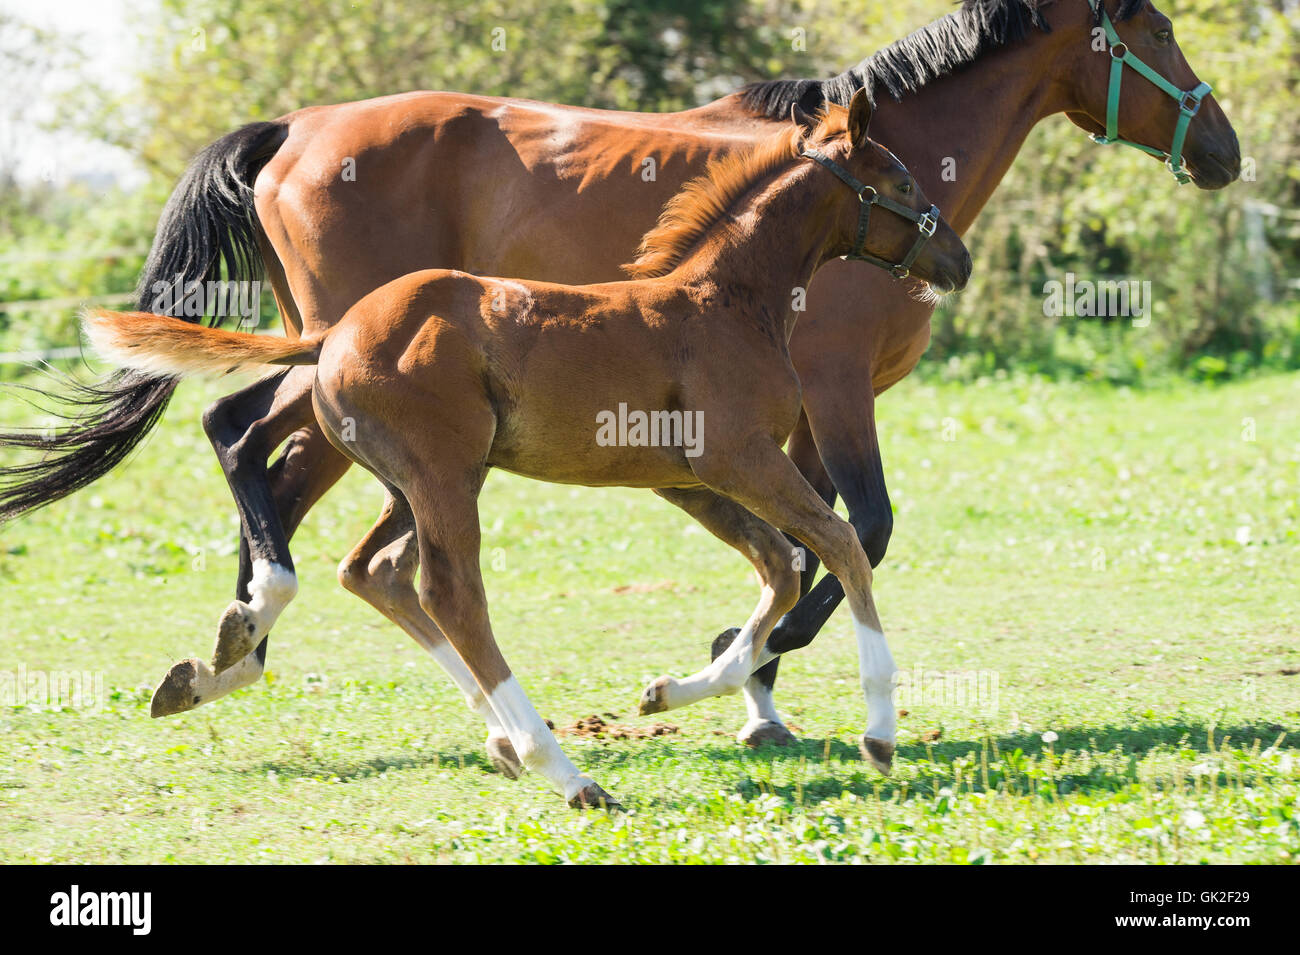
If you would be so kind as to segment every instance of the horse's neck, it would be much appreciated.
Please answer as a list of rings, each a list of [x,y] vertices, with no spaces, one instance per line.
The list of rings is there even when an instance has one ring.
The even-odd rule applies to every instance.
[[[893,150],[918,179],[931,201],[938,205],[957,233],[964,234],[997,188],[1034,126],[1046,116],[1066,109],[1062,84],[1057,81],[1057,73],[1064,65],[1051,36],[1037,31],[1022,42],[986,54],[956,74],[938,78],[896,104],[883,95],[870,134]]]
[[[797,314],[791,309],[792,298],[807,287],[813,274],[826,258],[844,196],[836,196],[836,189],[850,197],[850,191],[837,182],[827,182],[797,164],[736,205],[701,241],[697,249],[674,270],[685,284],[700,284],[719,289],[724,299],[735,298],[745,301],[746,321],[771,322],[774,332],[789,340]]]

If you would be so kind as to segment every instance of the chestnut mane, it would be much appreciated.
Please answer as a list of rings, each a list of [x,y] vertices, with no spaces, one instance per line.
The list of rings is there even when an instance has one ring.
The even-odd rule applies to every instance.
[[[792,124],[745,150],[711,160],[704,174],[688,182],[665,206],[655,227],[642,238],[635,261],[621,267],[633,279],[653,278],[667,274],[680,264],[700,239],[727,216],[739,199],[798,155],[805,131]],[[828,102],[817,117],[816,126],[807,138],[816,141],[823,141],[847,130],[848,109]]]

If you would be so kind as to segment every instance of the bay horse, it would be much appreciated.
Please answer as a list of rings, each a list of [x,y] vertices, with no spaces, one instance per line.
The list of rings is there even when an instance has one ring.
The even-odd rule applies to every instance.
[[[845,109],[831,104],[816,123],[793,108],[795,122],[747,151],[721,158],[669,202],[656,228],[645,236],[629,281],[581,286],[428,269],[398,278],[363,298],[329,329],[312,337],[274,339],[140,313],[94,312],[86,318],[89,337],[103,357],[140,370],[175,375],[262,363],[314,366],[311,396],[315,417],[335,448],[373,473],[389,491],[384,513],[364,548],[383,548],[414,531],[421,573],[417,592],[413,567],[391,601],[443,633],[467,668],[524,767],[540,774],[575,807],[614,804],[604,790],[569,761],[513,676],[492,635],[480,567],[479,492],[490,467],[556,483],[653,488],[751,561],[763,586],[758,606],[739,635],[705,670],[682,680],[660,676],[642,693],[641,712],[656,712],[739,689],[763,662],[767,634],[799,598],[799,577],[784,533],[806,543],[849,591],[869,720],[861,745],[864,757],[888,774],[895,744],[894,665],[871,595],[872,569],[856,533],[812,488],[781,449],[800,417],[801,389],[787,345],[799,314],[796,296],[822,264],[837,256],[866,260],[948,292],[965,286],[972,265],[965,247],[894,156],[867,136],[872,105],[860,90]],[[699,445],[602,443],[596,425],[614,406],[696,417],[707,428]]]
[[[289,335],[319,335],[366,293],[401,275],[433,265],[573,283],[612,280],[666,200],[710,159],[749,147],[787,119],[792,103],[812,111],[824,101],[843,105],[860,88],[877,102],[874,131],[911,169],[960,235],[968,231],[1038,121],[1059,112],[1093,135],[1171,154],[1180,135],[1178,169],[1201,189],[1223,188],[1240,172],[1240,152],[1234,131],[1213,96],[1178,100],[1144,74],[1117,85],[1135,60],[1189,96],[1202,88],[1161,13],[1145,0],[966,0],[957,9],[832,78],[762,82],[696,109],[661,115],[604,111],[451,93],[417,93],[305,110],[233,132],[201,152],[169,201],[141,281],[139,308],[148,309],[153,282],[217,277],[249,278],[264,264]],[[269,629],[297,590],[288,535],[351,463],[322,434],[310,414],[310,373],[294,369],[219,400],[203,420],[235,497],[243,528],[236,598],[221,620],[215,670],[195,659],[178,662],[154,694],[154,715],[181,712],[256,681],[263,672]],[[790,350],[803,387],[803,412],[787,451],[825,501],[841,495],[873,567],[882,559],[894,524],[875,426],[875,398],[911,371],[928,345],[931,305],[880,273],[831,262],[816,276]],[[123,372],[76,395],[85,415],[53,436],[23,432],[0,436],[0,443],[40,449],[43,459],[6,471],[0,515],[13,516],[82,488],[119,464],[160,417],[177,382],[169,376]],[[811,587],[818,565],[810,556],[801,585],[806,595],[773,632],[768,645],[789,651],[809,643],[844,595],[831,575]],[[748,719],[738,736],[747,743],[790,740],[774,705],[775,660],[745,685]],[[346,586],[382,608],[391,570],[416,558],[397,549],[372,561],[345,561],[339,573]],[[426,645],[463,688],[473,684],[446,642]],[[284,451],[268,470],[267,460],[287,438]]]

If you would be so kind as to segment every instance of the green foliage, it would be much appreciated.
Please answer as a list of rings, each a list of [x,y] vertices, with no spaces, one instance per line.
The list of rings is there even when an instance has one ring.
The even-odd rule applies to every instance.
[[[138,258],[41,261],[41,255],[148,245],[154,217],[185,164],[202,145],[238,125],[310,106],[416,89],[451,89],[621,109],[670,110],[697,105],[757,78],[834,73],[949,9],[935,0],[868,3],[863,0],[571,0],[400,3],[395,0],[367,0],[342,7],[330,0],[161,0],[161,9],[138,7],[133,28],[141,39],[138,73],[114,90],[86,83],[63,99],[59,123],[130,151],[150,173],[149,186],[136,196],[69,190],[60,197],[17,189],[1,175],[0,296],[7,300],[125,293],[133,286]],[[1250,178],[1214,194],[1176,186],[1155,161],[1132,150],[1097,148],[1063,116],[1040,125],[968,237],[977,266],[971,289],[936,313],[928,374],[969,379],[1003,369],[1135,384],[1171,371],[1213,381],[1264,368],[1300,368],[1300,132],[1293,109],[1300,83],[1300,14],[1280,1],[1232,5],[1212,0],[1165,0],[1181,45],[1196,72],[1214,84],[1218,100],[1239,132]],[[1111,276],[1153,283],[1154,315],[1146,327],[1043,315],[1043,284],[1068,272],[1093,280]],[[74,69],[80,55],[66,38],[33,31],[7,17],[0,21],[0,66],[20,78],[42,68]],[[70,344],[74,324],[69,311],[0,311],[0,350]]]
[[[1206,0],[1159,4],[1174,20],[1180,46],[1198,75],[1214,84],[1216,97],[1237,130],[1246,162],[1242,180],[1215,194],[1177,186],[1156,161],[1132,149],[1097,147],[1063,117],[1040,125],[967,238],[977,266],[971,284],[955,304],[936,313],[930,357],[966,374],[1011,367],[1132,384],[1160,370],[1177,370],[1200,378],[1239,374],[1253,367],[1300,368],[1300,171],[1300,131],[1293,108],[1300,78],[1300,16],[1267,3],[1227,4]],[[1105,327],[1096,319],[1049,318],[1043,314],[1044,282],[1072,273],[1094,280],[1113,277],[1151,282],[1155,308],[1150,325]]]

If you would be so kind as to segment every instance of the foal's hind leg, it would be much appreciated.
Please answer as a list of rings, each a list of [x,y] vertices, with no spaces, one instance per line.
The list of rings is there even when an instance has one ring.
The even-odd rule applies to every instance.
[[[646,714],[686,705],[706,697],[735,692],[749,679],[768,634],[778,619],[794,605],[798,598],[799,581],[794,550],[781,533],[740,505],[706,488],[687,489],[657,489],[655,493],[686,511],[717,537],[740,552],[754,565],[763,589],[759,604],[736,638],[707,668],[692,676],[680,680],[664,676],[653,681],[642,694],[639,712]],[[751,719],[761,721],[765,716],[751,712]]]
[[[406,499],[415,521],[421,571],[418,588],[420,605],[447,638],[501,722],[522,764],[548,781],[573,806],[615,805],[608,795],[569,760],[512,675],[498,647],[489,622],[480,564],[480,529],[477,503],[497,425],[496,414],[481,389],[474,358],[461,335],[448,335],[437,342],[436,361],[420,369],[420,376],[384,382],[382,396],[391,413],[362,415],[360,410],[377,406],[374,381],[363,376],[345,377],[328,345],[320,363],[313,399],[316,416],[336,446],[365,466]],[[351,441],[344,441],[339,426],[346,417],[364,417]]]
[[[485,747],[492,764],[505,776],[515,780],[524,770],[504,728],[470,672],[445,637],[422,607],[413,585],[418,562],[418,548],[414,518],[404,497],[386,489],[386,497],[379,520],[339,566],[339,581],[345,588],[363,599],[400,627],[434,657],[463,692],[467,705],[487,723],[488,731]]]

